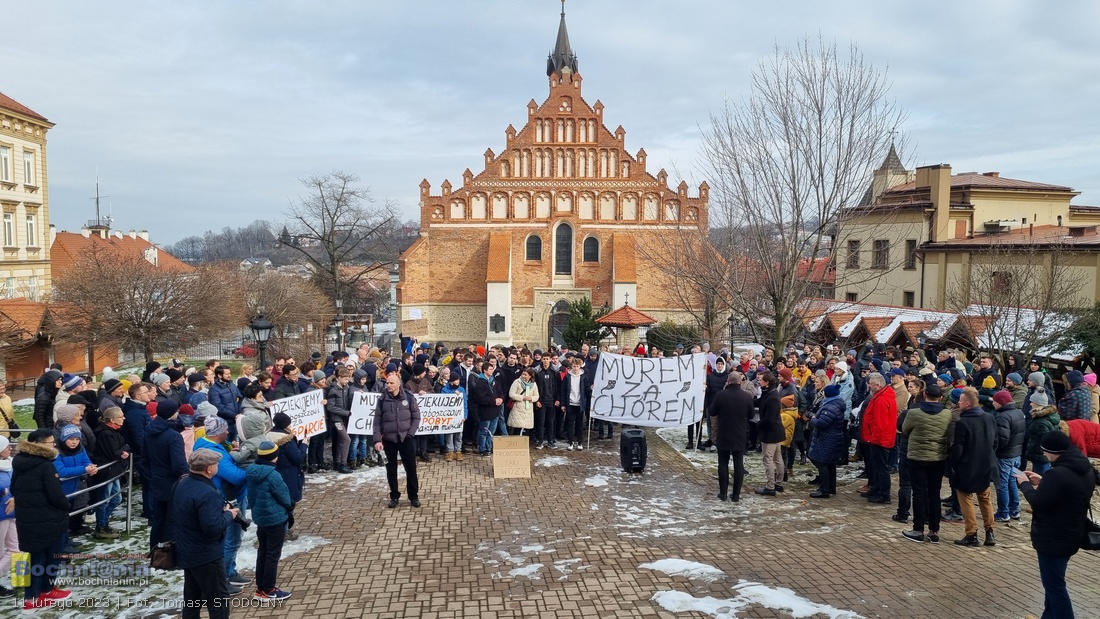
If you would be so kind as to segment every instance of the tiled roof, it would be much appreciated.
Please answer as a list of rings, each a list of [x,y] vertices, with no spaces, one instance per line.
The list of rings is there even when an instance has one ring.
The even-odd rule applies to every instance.
[[[45,117],[41,115],[6,95],[0,92],[0,107],[41,121],[49,122]]]
[[[827,319],[833,329],[839,333],[842,327],[850,322],[858,316],[858,312],[832,312],[827,315]]]
[[[23,298],[10,299],[0,300],[0,313],[5,318],[11,321],[17,329],[26,333],[29,339],[34,339],[41,328],[46,314],[46,303],[33,302]]]
[[[511,234],[507,232],[491,232],[489,238],[489,246],[487,262],[487,282],[505,283],[510,281],[511,265]]]
[[[970,188],[1020,190],[1047,191],[1069,192],[1074,191],[1069,187],[1001,177],[992,173],[983,174],[972,172],[951,175],[951,189],[961,189]],[[915,180],[892,187],[885,193],[905,192],[919,189]]]
[[[636,254],[633,236],[625,233],[614,233],[612,241],[613,281],[617,283],[633,283],[637,282]]]
[[[796,266],[796,276],[800,279],[808,279],[811,283],[820,284],[834,285],[836,280],[836,273],[835,269],[831,268],[831,263],[829,258],[819,258],[815,260],[808,258],[802,258]]]
[[[625,305],[595,320],[600,324],[611,327],[630,328],[634,328],[641,326],[656,324],[657,320],[638,310],[628,305]]]
[[[1037,246],[1089,246],[1100,245],[1100,225],[1095,224],[1078,227],[1084,229],[1084,234],[1077,236],[1070,235],[1070,227],[1050,225],[1017,228],[1003,233],[988,235],[979,235],[972,238],[957,238],[924,245],[925,249],[950,248],[979,248],[1020,245]]]
[[[895,321],[895,316],[864,316],[861,321],[873,341],[877,343],[887,341],[893,334],[893,330],[889,333],[879,333],[885,328]]]
[[[145,250],[156,247],[140,237],[132,238],[126,234],[120,237],[110,236],[104,240],[95,233],[86,238],[81,233],[58,232],[51,248],[51,257],[53,276],[58,277],[63,275],[75,265],[85,253],[95,247],[120,255],[144,257]],[[171,272],[194,272],[194,267],[186,264],[162,249],[157,248],[157,268]]]

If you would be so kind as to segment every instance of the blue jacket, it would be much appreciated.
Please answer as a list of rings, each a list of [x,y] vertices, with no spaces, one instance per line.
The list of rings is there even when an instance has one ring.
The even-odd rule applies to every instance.
[[[131,453],[139,458],[134,463],[139,467],[144,466],[140,457],[144,452],[144,443],[146,430],[152,420],[144,404],[133,400],[128,400],[124,403],[123,410],[125,420],[120,431],[125,439]]]
[[[292,503],[288,488],[273,464],[259,459],[246,470],[248,482],[248,494],[252,520],[257,526],[264,527],[276,526],[287,522],[292,508]]]
[[[218,416],[224,419],[231,424],[235,422],[235,418],[240,412],[240,403],[241,395],[239,390],[234,382],[224,382],[219,379],[215,379],[208,392],[208,401],[218,409]]]
[[[187,477],[180,481],[176,488],[172,504],[171,519],[176,529],[175,546],[177,566],[183,570],[224,559],[224,542],[226,528],[234,526],[232,514],[224,509],[224,500],[210,479],[191,472]]]
[[[839,396],[825,399],[811,421],[813,429],[813,437],[809,457],[816,462],[831,463],[837,463],[842,456],[846,456],[848,444],[847,433],[847,423],[845,419],[845,403]]]
[[[10,514],[5,514],[5,507],[8,501],[12,497],[10,489],[11,483],[12,472],[10,468],[6,470],[0,470],[0,520],[11,519],[15,519],[15,510]]]
[[[469,407],[466,391],[463,387],[453,387],[449,381],[441,390],[441,393],[446,394],[459,394],[463,397],[464,413],[464,420],[468,419]]]
[[[147,449],[143,456],[149,477],[149,490],[156,500],[166,502],[171,500],[171,486],[182,476],[188,474],[189,469],[185,456],[183,439],[176,422],[157,417],[152,420],[145,432],[144,442]]]
[[[196,439],[192,450],[205,449],[210,449],[219,453],[220,457],[217,473],[212,482],[226,500],[236,500],[244,497],[246,486],[246,477],[245,470],[238,466],[224,446],[213,442],[204,436]]]
[[[92,464],[91,460],[83,447],[79,445],[76,451],[66,454],[67,448],[61,444],[58,457],[54,461],[54,465],[60,478],[62,479],[62,492],[67,495],[80,489],[81,479],[86,473],[86,467]],[[73,479],[64,480],[71,476]],[[88,503],[85,498],[84,503]]]
[[[302,500],[302,494],[305,478],[302,468],[306,455],[306,448],[304,444],[296,439],[292,434],[289,440],[279,446],[279,455],[275,465],[289,491],[291,501],[295,503]],[[275,428],[271,433],[278,433],[287,434]]]

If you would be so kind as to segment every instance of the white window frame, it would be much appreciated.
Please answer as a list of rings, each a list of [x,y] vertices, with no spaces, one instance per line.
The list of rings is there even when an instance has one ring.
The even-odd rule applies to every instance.
[[[11,169],[12,157],[12,149],[9,145],[0,144],[0,181],[5,182],[12,182],[12,173]]]
[[[37,301],[38,295],[38,278],[35,274],[28,277],[27,284],[27,298],[32,301]]]
[[[24,150],[24,185],[36,186],[35,169],[35,152],[30,150]]]
[[[14,219],[14,214],[10,212],[5,212],[3,215],[3,238],[5,247],[15,247]]]
[[[4,291],[7,298],[15,298],[16,287],[17,285],[15,277],[7,277],[6,279]]]
[[[37,232],[37,218],[35,213],[28,213],[26,216],[27,247],[39,247]]]

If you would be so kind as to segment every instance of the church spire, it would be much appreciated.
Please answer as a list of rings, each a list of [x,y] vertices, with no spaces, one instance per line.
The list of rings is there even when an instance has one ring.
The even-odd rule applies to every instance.
[[[570,45],[565,18],[565,0],[561,0],[562,4],[562,9],[555,47],[548,57],[547,70],[547,77],[557,73],[560,77],[567,67],[571,73],[577,73],[577,58]]]

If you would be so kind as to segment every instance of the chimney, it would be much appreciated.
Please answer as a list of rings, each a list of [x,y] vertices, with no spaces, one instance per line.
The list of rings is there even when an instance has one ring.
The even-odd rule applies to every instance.
[[[987,172],[983,173],[983,176],[995,178],[999,178],[1000,176],[999,172],[993,171],[995,172]]]
[[[149,242],[149,234],[147,230],[141,230],[137,231],[137,236],[143,240],[147,242]]]
[[[917,187],[928,187],[933,210],[930,242],[941,242],[950,239],[950,196],[951,168],[949,164],[940,164],[932,166],[917,167],[915,183]]]
[[[57,230],[55,224],[49,224],[49,238],[50,248],[56,240]]]
[[[128,235],[131,239],[135,239],[137,238],[137,234],[135,230],[131,229],[128,234]]]
[[[91,232],[87,227],[82,227],[80,231],[80,234],[85,238],[90,238]]]

